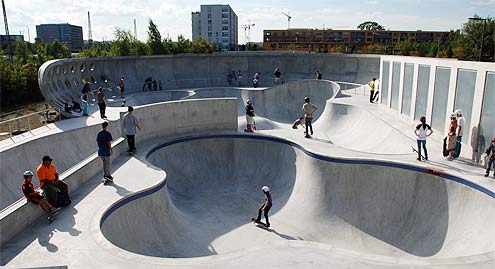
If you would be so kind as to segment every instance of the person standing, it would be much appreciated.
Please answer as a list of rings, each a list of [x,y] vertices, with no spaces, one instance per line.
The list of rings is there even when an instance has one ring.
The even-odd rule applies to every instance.
[[[319,70],[317,70],[316,73],[316,80],[321,80],[322,78],[321,74]]]
[[[490,173],[491,166],[493,166],[494,172],[493,176],[495,179],[495,139],[494,137],[491,141],[491,143],[487,150],[484,152],[487,154],[488,158],[488,163],[485,175],[483,176],[488,177],[489,175],[489,171]]]
[[[252,83],[253,81],[253,87],[256,88],[257,88],[259,84],[260,74],[259,72],[256,72],[253,77]]]
[[[123,76],[121,76],[121,78],[118,83],[118,88],[119,86],[121,98],[124,98],[125,96],[125,77]]]
[[[103,178],[102,183],[107,184],[113,182],[113,178],[111,175],[111,156],[113,152],[111,143],[113,139],[111,133],[107,130],[109,123],[105,121],[102,124],[102,131],[98,132],[96,140],[98,147],[98,155],[101,159],[103,164]]]
[[[107,119],[106,114],[105,116],[106,110],[106,105],[107,99],[104,92],[104,89],[101,87],[98,88],[97,101],[99,107],[100,115],[100,117],[103,119]]]
[[[279,68],[280,67],[277,67],[274,72],[275,80],[275,84],[280,84],[281,78],[281,72]]]
[[[447,149],[449,152],[448,158],[446,159],[450,161],[453,160],[454,151],[456,144],[456,139],[457,141],[456,135],[456,131],[458,127],[457,120],[455,114],[451,114],[450,119],[450,124],[449,131],[447,139]]]
[[[245,107],[246,113],[246,118],[247,126],[245,130],[243,131],[253,133],[256,129],[254,117],[255,117],[254,108],[251,100],[247,100],[247,103]]]
[[[262,212],[265,218],[265,222],[264,224],[266,228],[270,227],[270,224],[268,216],[269,210],[271,209],[272,205],[272,198],[270,192],[269,193],[270,190],[268,186],[263,186],[261,189],[265,196],[265,200],[263,204],[259,209],[258,211],[258,215],[256,219],[254,219],[255,223],[262,223],[261,219]]]
[[[421,161],[422,160],[421,147],[422,146],[424,150],[425,156],[425,160],[428,160],[428,154],[426,146],[426,138],[430,136],[433,132],[432,128],[427,124],[426,123],[426,118],[427,117],[423,116],[420,119],[420,124],[416,126],[415,130],[414,131],[417,137],[418,155],[417,161]]]
[[[241,87],[242,85],[243,75],[241,71],[242,70],[238,70],[237,76],[238,86]]]
[[[455,112],[457,119],[457,124],[458,124],[456,132],[457,136],[457,139],[454,151],[454,153],[453,157],[455,158],[459,157],[461,150],[461,148],[462,138],[465,126],[465,119],[463,116],[462,111],[461,109],[457,109]]]
[[[132,106],[128,106],[128,112],[124,115],[122,124],[124,128],[127,139],[128,145],[128,152],[131,154],[135,154],[136,150],[135,143],[135,137],[137,130],[141,130],[137,119],[133,114],[133,110],[134,110]]]
[[[368,84],[370,88],[370,103],[373,103],[374,99],[375,88],[375,84],[376,78],[373,78]]]
[[[312,136],[313,134],[313,128],[312,126],[313,114],[317,109],[317,108],[314,104],[310,103],[310,99],[309,97],[305,97],[304,99],[305,103],[302,107],[302,111],[304,112],[305,118],[305,126],[306,124],[305,136],[306,138],[310,138],[311,137],[309,133],[308,132],[308,127]]]
[[[46,155],[42,157],[42,163],[38,167],[36,171],[39,183],[40,188],[45,192],[46,192],[46,196],[50,204],[58,206],[68,206],[71,202],[68,195],[68,188],[67,184],[60,180],[59,181],[59,176],[55,166],[52,163],[53,160],[50,156]]]

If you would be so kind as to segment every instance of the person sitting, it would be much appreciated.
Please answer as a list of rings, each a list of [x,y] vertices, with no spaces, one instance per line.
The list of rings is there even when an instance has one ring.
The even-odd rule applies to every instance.
[[[24,179],[22,183],[22,191],[24,195],[28,201],[39,205],[42,209],[44,211],[48,214],[48,220],[51,221],[53,220],[53,215],[61,209],[57,207],[54,207],[48,202],[46,198],[42,196],[40,192],[36,191],[32,183],[32,178],[34,175],[32,171],[25,171],[23,175]]]
[[[42,159],[42,163],[38,166],[37,171],[37,176],[39,181],[39,185],[41,189],[46,192],[47,200],[52,204],[59,206],[68,206],[71,202],[68,196],[68,188],[67,184],[60,180],[58,173],[55,167],[52,163],[53,159],[46,155]]]
[[[72,110],[75,112],[79,113],[82,112],[82,108],[80,104],[81,103],[76,102],[78,101],[73,100],[72,106]]]

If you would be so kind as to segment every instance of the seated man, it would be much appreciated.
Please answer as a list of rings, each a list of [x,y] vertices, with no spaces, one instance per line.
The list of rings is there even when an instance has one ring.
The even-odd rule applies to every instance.
[[[39,205],[48,215],[48,219],[50,222],[53,221],[54,215],[61,209],[52,206],[47,200],[46,198],[42,196],[39,192],[34,189],[32,182],[33,172],[29,171],[24,171],[24,179],[22,185],[22,190],[24,195],[28,201]]]
[[[82,110],[82,108],[80,104],[74,100],[73,99],[72,110],[75,112],[80,113]]]
[[[68,206],[71,202],[68,196],[68,186],[63,181],[59,180],[58,172],[55,167],[52,163],[52,159],[47,155],[42,158],[42,162],[37,169],[37,174],[39,182],[39,186],[46,192],[46,196],[49,202],[54,205],[61,206]]]

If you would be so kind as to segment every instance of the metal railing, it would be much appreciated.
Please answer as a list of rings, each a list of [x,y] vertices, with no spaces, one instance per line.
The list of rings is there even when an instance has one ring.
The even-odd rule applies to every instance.
[[[337,83],[338,83],[341,88],[342,91],[349,92],[356,94],[367,96],[369,96],[369,86],[361,84],[347,82],[337,81],[333,81]]]
[[[0,122],[0,126],[8,125],[8,132],[1,132],[0,136],[8,136],[15,144],[14,136],[22,134],[28,132],[33,135],[32,130],[38,128],[42,126],[47,126],[51,121],[55,121],[56,117],[52,119],[52,114],[49,109],[44,109],[44,110],[32,113],[11,119]],[[40,120],[40,124],[37,124],[32,121],[32,118],[36,116]],[[60,121],[60,113],[58,110],[57,116]],[[2,130],[5,128],[1,128]]]

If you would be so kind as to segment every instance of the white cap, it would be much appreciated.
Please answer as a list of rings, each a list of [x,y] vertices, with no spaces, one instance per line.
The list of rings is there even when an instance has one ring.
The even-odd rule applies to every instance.
[[[462,110],[461,109],[457,109],[454,113],[457,115],[458,114],[462,114]]]
[[[26,171],[25,171],[23,175],[26,176],[34,176],[33,172],[28,170]]]
[[[247,104],[252,104],[252,100],[248,99],[247,102]]]
[[[268,186],[264,186],[260,189],[264,192],[269,192],[270,190]]]

